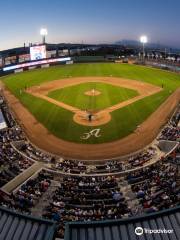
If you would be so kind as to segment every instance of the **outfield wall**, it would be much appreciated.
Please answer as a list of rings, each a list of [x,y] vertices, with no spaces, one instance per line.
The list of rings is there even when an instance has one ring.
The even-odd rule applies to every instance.
[[[104,56],[74,56],[76,57],[72,57],[73,61],[76,63],[81,63],[96,62],[106,62],[108,61],[106,57]]]
[[[136,64],[150,66],[155,68],[159,68],[160,69],[174,72],[179,73],[180,73],[180,64],[165,62],[161,62],[155,61],[145,60],[145,62],[139,61],[136,62]]]

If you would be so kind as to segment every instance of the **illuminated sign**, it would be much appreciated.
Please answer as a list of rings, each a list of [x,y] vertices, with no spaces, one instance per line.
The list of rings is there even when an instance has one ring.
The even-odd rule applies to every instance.
[[[44,45],[40,45],[42,46],[36,46],[30,47],[30,56],[32,61],[35,60],[45,59],[46,57],[46,46]]]
[[[60,58],[50,59],[38,61],[33,62],[25,63],[20,64],[7,67],[5,67],[4,66],[3,71],[8,71],[17,69],[22,68],[29,67],[37,65],[52,63],[61,62],[71,61],[71,58],[69,57],[65,57],[67,58]]]

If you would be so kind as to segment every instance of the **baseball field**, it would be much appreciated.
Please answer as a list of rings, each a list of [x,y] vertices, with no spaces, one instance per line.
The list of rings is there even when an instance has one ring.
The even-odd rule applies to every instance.
[[[87,144],[107,143],[121,139],[136,131],[160,106],[171,95],[180,87],[180,75],[156,69],[133,65],[109,63],[95,63],[87,64],[78,64],[52,67],[47,69],[39,69],[11,75],[1,78],[7,90],[15,96],[26,109],[30,112],[37,122],[43,125],[47,130],[49,135],[53,135],[63,140],[76,143]],[[86,110],[92,110],[95,112],[100,112],[99,118],[95,119],[96,124],[94,125],[88,122],[85,115]],[[20,119],[22,123],[28,119]],[[177,93],[174,100],[178,100]],[[17,110],[15,105],[11,107]],[[153,121],[159,121],[157,118]]]

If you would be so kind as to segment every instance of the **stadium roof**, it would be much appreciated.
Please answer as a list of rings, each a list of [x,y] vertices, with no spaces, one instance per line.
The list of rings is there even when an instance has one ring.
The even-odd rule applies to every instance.
[[[8,210],[4,208],[0,207],[0,239],[5,240],[53,240],[56,228],[56,226],[54,222],[33,217],[21,214]]]
[[[82,223],[84,222],[69,223],[66,225],[65,240],[163,240],[178,240],[180,235],[180,206],[170,210],[165,210],[157,213],[145,215],[141,217],[135,217],[127,219],[116,220],[108,221],[88,222]],[[145,233],[145,228],[153,230],[160,229],[165,230],[171,230],[172,233]],[[141,235],[136,235],[134,230],[138,227],[143,228],[144,233]]]

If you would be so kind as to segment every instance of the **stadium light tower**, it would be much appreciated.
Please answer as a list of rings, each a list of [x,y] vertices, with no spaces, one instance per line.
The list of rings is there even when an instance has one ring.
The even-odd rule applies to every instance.
[[[46,42],[46,37],[48,33],[47,29],[45,28],[41,28],[40,33],[40,34],[42,37],[42,43],[45,44]]]
[[[144,57],[145,53],[145,45],[147,42],[148,41],[147,36],[144,35],[140,37],[140,42],[142,43],[143,47],[143,61],[144,59],[145,55]]]

